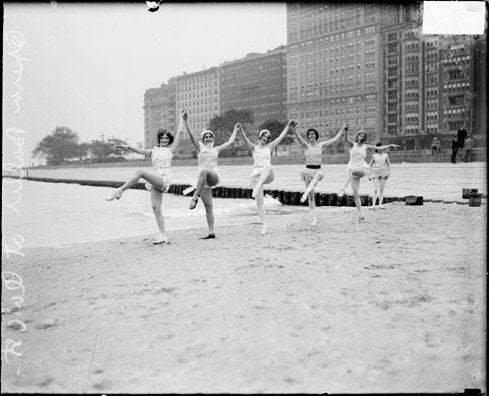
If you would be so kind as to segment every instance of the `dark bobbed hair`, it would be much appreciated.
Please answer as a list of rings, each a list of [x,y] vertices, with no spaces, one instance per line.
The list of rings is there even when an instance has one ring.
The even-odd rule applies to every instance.
[[[306,136],[307,138],[310,132],[314,132],[316,139],[317,141],[319,138],[319,134],[317,130],[313,128],[309,128],[306,132]]]
[[[157,132],[157,144],[161,143],[160,142],[161,137],[165,135],[168,136],[169,140],[169,145],[171,145],[172,144],[174,140],[174,136],[168,131],[164,129],[160,128]]]
[[[376,142],[376,147],[381,147],[382,145],[379,141],[377,144]],[[379,149],[374,150],[377,152],[379,152]]]

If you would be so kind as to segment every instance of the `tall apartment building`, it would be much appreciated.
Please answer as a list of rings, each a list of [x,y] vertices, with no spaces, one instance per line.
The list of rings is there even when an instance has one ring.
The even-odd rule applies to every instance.
[[[282,46],[263,54],[252,53],[241,59],[222,63],[220,67],[220,103],[222,112],[232,109],[239,110],[252,110],[254,117],[254,124],[248,127],[252,129],[258,129],[263,122],[274,119],[285,121],[287,116],[287,93],[286,88],[287,78],[286,55],[286,47]]]
[[[383,102],[382,143],[398,143],[408,149],[419,149],[429,147],[434,136],[438,137],[445,148],[450,147],[450,141],[458,129],[462,128],[486,131],[487,124],[485,120],[486,108],[485,80],[486,73],[484,41],[472,36],[463,36],[421,35],[421,21],[415,17],[419,12],[419,6],[410,6],[400,6],[399,23],[382,28],[383,66]]]
[[[146,90],[144,97],[144,146],[147,148],[151,148],[157,144],[157,129],[162,128],[174,133],[176,132],[175,111],[175,85],[170,83],[168,84],[163,84],[158,88],[151,88]]]
[[[383,25],[396,23],[398,11],[398,7],[375,4],[346,3],[310,4],[295,3],[287,4],[288,42],[287,67],[288,73],[288,118],[296,119],[301,130],[310,127],[316,127],[323,136],[331,136],[339,130],[344,122],[349,122],[351,132],[364,128],[369,136],[369,141],[374,142],[380,139],[382,99],[382,58],[380,30]]]
[[[216,115],[218,115],[220,110],[219,95],[219,67],[212,67],[212,68],[188,74],[184,72],[182,75],[175,77],[171,80],[175,87],[176,98],[175,115],[177,121],[182,108],[185,108],[188,113],[188,124],[193,133],[196,134],[207,128],[210,120]],[[178,150],[176,156],[183,158],[188,158],[194,156],[194,150],[189,140],[188,136],[185,132],[182,136],[181,146]]]

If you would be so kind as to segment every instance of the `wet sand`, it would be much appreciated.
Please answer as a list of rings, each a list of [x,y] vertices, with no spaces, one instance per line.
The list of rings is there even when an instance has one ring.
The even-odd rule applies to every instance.
[[[151,235],[91,243],[23,250],[4,259],[3,270],[19,274],[26,290],[19,310],[10,298],[22,292],[2,287],[2,349],[9,339],[21,342],[16,349],[22,356],[8,354],[8,365],[2,356],[2,392],[78,393],[257,392],[369,393],[374,392],[462,392],[466,387],[485,390],[486,306],[486,236],[487,206],[430,203],[416,207],[392,202],[384,210],[364,211],[368,222],[356,225],[353,211],[319,210],[319,226],[311,229],[307,213],[277,216],[269,218],[269,234],[261,237],[257,223],[222,226],[217,229],[218,239],[205,241],[197,238],[206,234],[204,229],[174,231],[169,245],[152,246]]]

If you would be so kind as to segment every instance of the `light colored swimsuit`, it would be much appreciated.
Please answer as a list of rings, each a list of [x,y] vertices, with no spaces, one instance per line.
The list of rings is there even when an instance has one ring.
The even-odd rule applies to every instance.
[[[348,172],[357,170],[361,168],[365,170],[365,174],[367,174],[369,170],[369,166],[366,161],[366,153],[367,149],[366,145],[359,146],[355,142],[350,150],[350,158],[347,169]]]
[[[388,173],[387,166],[387,162],[388,154],[386,153],[375,153],[372,155],[373,161],[372,168],[369,173],[369,179],[381,178],[385,178],[386,177]]]
[[[252,171],[250,175],[249,184],[250,186],[257,183],[263,170],[263,167],[271,165],[271,154],[270,150],[268,146],[261,147],[257,144],[254,149],[253,154],[254,165]]]
[[[199,141],[199,145],[200,149],[198,155],[198,162],[199,176],[203,169],[213,170],[217,174],[218,178],[218,183],[212,187],[216,187],[220,183],[221,179],[217,166],[218,152],[216,148],[212,145],[206,145]],[[212,186],[208,186],[206,183],[205,187],[210,187]]]
[[[304,153],[306,165],[306,169],[301,170],[300,175],[301,173],[301,178],[305,181],[311,181],[317,172],[321,172],[320,181],[323,177],[321,169],[322,157],[322,146],[318,145],[313,146],[307,143],[307,148]],[[308,166],[315,167],[319,168],[308,168]]]
[[[170,187],[171,183],[171,172],[170,168],[173,155],[170,147],[162,147],[154,146],[151,153],[151,158],[154,170],[154,172],[160,176],[164,179],[162,186],[155,188],[158,190],[163,192],[167,192]],[[148,182],[145,182],[145,186],[147,190],[151,190],[154,186]]]

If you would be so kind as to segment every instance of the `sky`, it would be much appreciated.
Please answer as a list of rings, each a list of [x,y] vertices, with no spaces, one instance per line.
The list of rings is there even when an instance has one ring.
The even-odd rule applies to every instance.
[[[127,139],[131,144],[143,141],[144,129],[143,101],[145,89],[157,87],[183,72],[191,73],[215,66],[225,61],[242,58],[249,52],[263,52],[286,44],[286,3],[162,3],[158,12],[148,12],[145,1],[131,3],[80,3],[76,4],[46,3],[4,3],[3,106],[4,153],[5,151],[5,129],[16,128],[10,135],[24,136],[23,152],[28,156],[38,142],[58,126],[67,126],[79,134],[81,141],[111,137]]]
[[[19,142],[12,137],[23,137],[22,151],[28,157],[37,143],[59,126],[66,126],[77,132],[82,142],[114,136],[135,144],[144,140],[144,119],[143,102],[145,89],[158,87],[172,77],[216,66],[226,61],[242,58],[249,52],[263,52],[287,44],[286,3],[173,3],[163,2],[157,12],[148,12],[145,1],[129,3],[58,3],[53,1],[44,3],[4,3],[3,60],[3,155],[15,153]],[[423,18],[423,32],[430,33],[470,33],[475,29],[484,30],[484,2],[435,2],[425,2],[425,14],[432,13]]]

